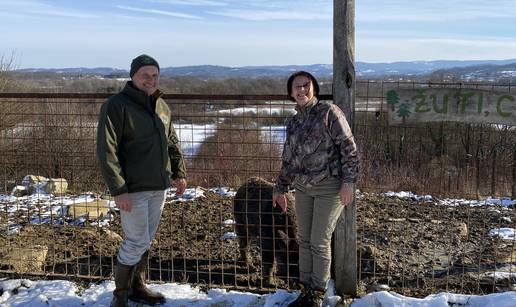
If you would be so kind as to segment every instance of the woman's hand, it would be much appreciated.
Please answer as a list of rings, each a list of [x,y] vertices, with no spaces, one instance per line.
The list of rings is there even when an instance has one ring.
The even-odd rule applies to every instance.
[[[187,184],[186,179],[183,178],[179,178],[174,181],[172,185],[177,189],[176,192],[176,196],[182,196],[184,193],[186,189]]]
[[[346,206],[351,203],[352,203],[353,199],[353,194],[354,190],[353,185],[352,183],[343,183],[340,189],[339,194],[342,206]]]
[[[282,193],[274,192],[273,195],[273,206],[275,207],[277,203],[279,205],[283,213],[286,213],[287,211],[288,204],[286,196]]]

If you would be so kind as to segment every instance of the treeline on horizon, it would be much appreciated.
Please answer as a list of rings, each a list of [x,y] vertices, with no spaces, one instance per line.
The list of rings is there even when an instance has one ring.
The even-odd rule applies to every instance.
[[[0,91],[5,92],[72,93],[117,93],[123,88],[126,82],[123,78],[104,78],[92,75],[68,74],[62,74],[47,72],[28,73],[24,72],[4,72],[0,77],[4,82],[0,82]],[[160,89],[168,94],[219,94],[274,95],[287,93],[286,86],[287,77],[236,78],[216,79],[206,79],[197,77],[181,76],[168,77],[161,76],[160,81]],[[319,78],[322,94],[331,94],[331,78]]]
[[[0,92],[69,93],[117,93],[123,88],[128,78],[111,78],[85,74],[60,73],[48,72],[20,72],[3,69],[0,65]],[[288,76],[280,77],[261,77],[257,78],[245,77],[217,78],[205,78],[189,76],[161,76],[160,81],[160,87],[166,94],[202,94],[223,95],[227,94],[264,95],[278,95],[286,94],[286,83]],[[461,83],[492,84],[485,82],[465,81],[453,75],[439,71],[420,76],[410,75],[403,76],[397,75],[387,75],[375,78],[365,78],[357,77],[357,92],[361,92],[368,82],[379,82],[383,81],[392,82],[439,83]],[[318,77],[321,88],[321,94],[332,94],[332,76],[327,77]],[[499,85],[516,83],[516,77],[496,79],[495,83]]]

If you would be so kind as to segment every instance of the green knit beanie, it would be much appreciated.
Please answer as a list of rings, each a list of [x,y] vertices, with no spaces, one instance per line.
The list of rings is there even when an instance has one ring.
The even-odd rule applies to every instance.
[[[130,72],[130,77],[132,78],[135,73],[143,66],[144,66],[150,65],[158,67],[158,72],[160,68],[158,63],[155,59],[148,55],[144,54],[142,54],[132,60]]]

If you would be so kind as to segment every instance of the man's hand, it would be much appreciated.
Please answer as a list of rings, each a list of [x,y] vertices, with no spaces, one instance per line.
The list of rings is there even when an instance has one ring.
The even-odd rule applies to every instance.
[[[351,183],[343,183],[340,189],[339,194],[342,206],[346,206],[352,202],[353,200],[353,191],[354,193],[353,184]]]
[[[187,182],[185,178],[181,178],[174,180],[173,185],[176,189],[176,196],[182,196],[185,191],[187,186]]]
[[[132,203],[129,197],[129,195],[128,193],[124,193],[113,197],[117,208],[124,211],[131,212],[132,207]]]
[[[285,194],[274,192],[273,195],[273,206],[275,207],[277,203],[279,205],[283,213],[286,213],[287,211],[288,203]]]

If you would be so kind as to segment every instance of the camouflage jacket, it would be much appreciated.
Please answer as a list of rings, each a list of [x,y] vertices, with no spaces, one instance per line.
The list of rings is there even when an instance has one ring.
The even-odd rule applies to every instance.
[[[307,107],[296,107],[297,113],[287,124],[285,142],[282,157],[282,165],[275,188],[279,192],[284,193],[288,191],[294,181],[303,185],[311,186],[331,177],[339,178],[344,183],[355,183],[357,175],[359,163],[355,141],[345,115],[337,105],[315,99],[314,103]]]

